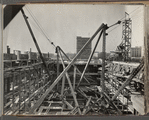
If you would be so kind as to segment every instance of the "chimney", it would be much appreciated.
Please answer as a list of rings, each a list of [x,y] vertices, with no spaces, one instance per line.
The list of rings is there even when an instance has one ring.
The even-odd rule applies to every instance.
[[[7,48],[7,54],[10,54],[10,49],[8,45]]]

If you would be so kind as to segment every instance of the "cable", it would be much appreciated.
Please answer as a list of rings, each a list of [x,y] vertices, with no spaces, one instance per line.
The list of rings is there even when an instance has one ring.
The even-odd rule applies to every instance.
[[[109,33],[113,31],[115,29],[121,25],[119,25],[115,27],[108,32],[106,33]]]
[[[30,7],[25,6],[26,9],[29,13],[39,28],[43,34],[51,44],[55,47],[56,47],[52,41],[48,38],[48,36],[44,30],[41,26],[39,22],[38,21],[29,8]]]
[[[138,7],[134,10],[129,13],[129,15],[133,13],[135,11],[140,8],[140,6]],[[124,19],[125,17],[125,16],[121,18],[120,21]]]
[[[140,6],[136,8],[136,9],[129,13],[129,15],[136,11],[136,10],[140,8]],[[109,34],[111,32],[120,26],[120,25],[113,28],[113,29],[108,32]],[[121,20],[125,21],[123,20],[125,17],[125,16],[120,19],[121,23],[123,21]],[[120,46],[123,42],[123,41],[120,43]],[[140,11],[139,10],[139,12],[140,12]]]
[[[41,32],[41,29],[40,31],[38,27],[36,23],[35,25],[35,23],[31,18],[30,21],[35,29],[39,31],[39,33],[40,33],[44,36],[43,32]],[[54,46],[53,46],[54,48],[56,47]]]
[[[135,11],[140,8],[140,6],[134,10],[133,11],[129,13],[129,15],[133,13]],[[118,26],[119,28],[119,25],[113,28],[113,29],[108,32],[109,33],[116,29]],[[122,21],[125,17],[126,16],[122,17],[119,21],[121,21],[122,23]]]
[[[43,35],[44,35],[42,31],[41,33],[41,29],[40,31],[38,27],[36,23],[35,25],[35,23],[31,18],[30,21],[34,27],[35,29],[36,27],[36,31],[37,30]]]
[[[38,27],[36,23],[35,25],[35,23],[31,18],[30,21],[34,27],[36,29],[44,36],[43,32],[41,32],[41,29],[40,31]],[[53,47],[55,48],[54,44]]]
[[[41,30],[48,40],[47,34],[46,36],[45,32],[41,26],[38,21],[33,14],[30,9],[26,6],[25,6],[27,10],[30,14],[33,19]]]
[[[48,36],[44,30],[41,26],[37,19],[36,18],[31,11],[27,5],[25,7],[26,9],[29,13],[37,25],[41,31],[42,33],[53,46],[56,47],[52,41],[48,38]],[[120,26],[120,25],[117,26],[113,28],[113,29],[108,32],[109,34],[111,32]],[[129,13],[129,15],[133,13],[135,11],[140,8],[140,6],[134,10],[133,11]],[[122,17],[119,21],[122,21],[125,17],[126,16]]]

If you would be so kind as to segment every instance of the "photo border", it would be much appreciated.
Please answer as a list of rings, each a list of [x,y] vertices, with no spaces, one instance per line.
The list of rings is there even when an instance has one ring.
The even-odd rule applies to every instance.
[[[1,29],[0,36],[0,46],[1,50],[0,57],[0,89],[1,87],[0,94],[0,117],[2,114],[3,109],[1,109],[3,105],[3,69],[3,41],[2,43],[3,36],[3,32],[2,34],[3,28],[3,14],[2,5],[6,5],[23,4],[36,4],[34,3],[40,4],[44,3],[51,4],[59,3],[60,4],[118,4],[135,5],[142,4],[140,5],[145,5],[145,26],[144,40],[145,46],[144,50],[145,62],[145,87],[144,85],[145,93],[145,100],[144,102],[146,106],[145,111],[146,109],[146,115],[142,116],[130,116],[134,119],[144,119],[145,116],[145,119],[148,119],[149,117],[147,117],[149,113],[149,87],[148,89],[149,81],[149,21],[149,1],[147,0],[139,1],[141,0],[98,0],[94,1],[88,0],[1,0],[0,10],[1,18],[0,17],[1,21],[0,24],[2,31]],[[84,119],[93,118],[97,119],[100,117],[90,116],[82,116],[84,117],[80,117],[79,119],[83,118]],[[113,116],[107,116],[107,119],[112,119]],[[122,117],[119,116],[116,116],[118,119]],[[79,117],[75,116],[74,119],[78,118]],[[129,116],[125,116],[124,119],[125,119]],[[101,117],[99,118],[104,118],[105,120],[105,117]],[[66,117],[66,119],[69,118],[71,117]],[[57,116],[53,117],[56,118],[56,117]],[[50,118],[52,118],[51,116]],[[115,120],[115,117],[114,118]]]

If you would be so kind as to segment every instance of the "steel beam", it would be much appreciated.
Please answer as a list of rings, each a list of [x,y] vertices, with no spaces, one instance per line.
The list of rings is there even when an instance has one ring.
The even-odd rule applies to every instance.
[[[57,78],[59,75],[59,68],[60,66],[59,61],[59,57],[58,48],[60,47],[56,47],[57,59]]]
[[[112,106],[117,110],[119,115],[122,115],[122,113],[118,108],[113,101],[112,102],[110,98],[104,91],[103,93],[104,95]]]
[[[25,101],[26,102],[30,100],[32,99],[30,98],[32,98],[36,95],[40,93],[50,82],[50,80],[47,84],[39,88],[38,90],[34,91],[35,92],[31,94]],[[33,106],[33,108],[31,108],[31,110],[29,112],[29,113],[34,110],[33,109],[35,110],[36,108],[36,106]],[[42,104],[38,104],[38,108],[40,105]],[[43,93],[43,95],[44,95],[44,94]]]
[[[70,104],[70,103],[65,100],[64,99],[64,103],[71,109],[75,108]]]
[[[116,99],[117,97],[121,92],[131,81],[138,73],[143,67],[144,65],[144,61],[142,60],[140,64],[132,73],[129,77],[129,79],[128,77],[122,86],[121,86],[112,98],[112,101]]]
[[[66,71],[66,77],[68,81],[71,91],[72,95],[74,99],[75,105],[78,109],[79,114],[81,115],[81,110],[80,110],[78,102],[73,88],[68,74]],[[65,65],[63,60],[62,57],[61,53],[58,48],[58,53],[59,53],[62,64],[64,69],[65,69]]]
[[[63,96],[65,84],[65,74],[62,79],[62,85],[61,92],[61,96]]]
[[[59,55],[58,51],[59,47],[57,45],[56,49],[57,57],[57,78],[59,75],[59,70],[60,66],[59,61]],[[57,85],[57,91],[59,88],[59,82]]]
[[[87,68],[90,62],[95,51],[100,40],[101,36],[103,32],[102,30],[97,41],[94,48],[89,57],[86,65],[84,69],[78,84],[77,86],[78,88],[83,78]]]
[[[103,32],[103,39],[102,52],[102,70],[101,79],[100,84],[101,82],[100,86],[102,87],[102,92],[104,92],[105,86],[104,79],[105,81],[105,64],[106,54],[105,56],[106,52],[106,30],[104,27]]]
[[[86,43],[83,47],[73,59],[62,72],[56,79],[49,88],[50,89],[46,89],[48,90],[44,93],[45,94],[41,96],[41,97],[31,109],[29,112],[30,114],[33,113],[36,108],[40,106],[40,105],[43,101],[45,98],[55,86],[61,79],[69,69],[74,63],[78,57],[82,54],[84,50],[96,36],[103,28],[103,27],[106,25],[102,24],[101,25],[93,35]]]
[[[87,111],[91,100],[91,96],[90,96],[86,104],[84,109],[83,110],[82,115],[85,115]]]
[[[70,59],[63,50],[59,47],[59,48],[63,54],[64,54],[68,61],[72,61]],[[74,67],[76,67],[76,69],[80,76],[81,76],[82,73],[80,71],[77,67],[77,66],[73,64]],[[89,83],[90,83],[85,76],[84,75],[84,79]]]
[[[117,110],[120,115],[122,115],[122,113],[118,108],[113,101],[112,102],[110,98],[103,90],[102,92],[102,88],[99,86],[97,86],[98,91],[103,93],[101,94],[104,95],[107,99],[110,104]],[[100,88],[101,88],[101,89],[100,90]]]
[[[88,100],[89,96],[87,96],[79,87],[77,90],[78,94],[79,92],[81,96],[82,94],[82,98],[83,97]],[[92,104],[96,104],[95,103],[92,99],[91,102]]]
[[[73,89],[75,90],[76,77],[76,68],[77,70],[76,66],[74,66],[74,70],[73,81]]]
[[[50,73],[45,61],[43,57],[40,49],[35,37],[32,30],[30,25],[27,19],[27,17],[24,12],[22,8],[21,10],[22,14],[24,18],[28,28],[32,37],[36,47],[39,53],[41,59],[45,68],[45,70],[46,70],[48,75],[50,76]]]

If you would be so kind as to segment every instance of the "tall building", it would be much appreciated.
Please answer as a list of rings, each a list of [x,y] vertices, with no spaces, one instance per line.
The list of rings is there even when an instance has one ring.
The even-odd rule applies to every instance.
[[[77,54],[85,44],[90,38],[77,36]],[[91,49],[91,43],[90,43],[83,52],[79,58],[80,59],[88,59],[91,52],[92,47]]]
[[[131,50],[131,57],[142,57],[141,50],[142,52],[141,47],[132,47]]]

